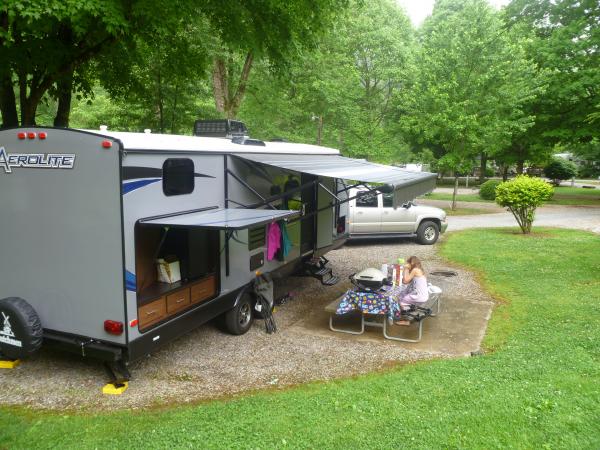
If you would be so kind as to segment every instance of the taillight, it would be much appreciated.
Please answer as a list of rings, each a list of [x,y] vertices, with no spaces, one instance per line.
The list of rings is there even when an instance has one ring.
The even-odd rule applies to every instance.
[[[108,149],[112,147],[112,142],[108,140],[104,140],[102,143],[102,147],[106,149]]]
[[[134,319],[129,322],[130,327],[135,327],[137,326],[139,322],[138,319]]]
[[[25,132],[19,132],[17,135],[18,139],[23,140],[25,139],[27,135],[26,134]]]
[[[27,135],[28,138],[31,139],[35,139],[36,135],[36,133],[34,132],[29,132]]]
[[[39,139],[42,140],[46,139],[47,137],[47,133],[43,132],[40,132],[38,135]]]
[[[104,329],[107,333],[115,335],[119,335],[123,333],[123,331],[124,327],[122,322],[118,321],[109,320],[105,320],[104,323]]]

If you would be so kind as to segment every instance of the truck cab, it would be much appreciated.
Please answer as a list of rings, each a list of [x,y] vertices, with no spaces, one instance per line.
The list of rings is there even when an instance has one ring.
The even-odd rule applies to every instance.
[[[349,230],[350,238],[373,237],[416,237],[421,244],[430,245],[436,242],[440,233],[444,233],[447,228],[446,213],[441,209],[434,207],[418,205],[411,201],[395,209],[393,207],[393,197],[391,193],[382,193],[364,188],[351,190],[350,195],[352,199],[349,204]]]

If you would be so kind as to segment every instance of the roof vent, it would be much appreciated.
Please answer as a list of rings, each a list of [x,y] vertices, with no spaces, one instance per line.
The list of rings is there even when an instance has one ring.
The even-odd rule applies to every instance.
[[[147,129],[149,128],[143,130],[145,134],[151,134],[151,129]]]
[[[221,119],[219,120],[199,120],[195,121],[193,134],[196,136],[209,137],[219,137],[231,139],[235,137],[248,137],[248,130],[243,122],[229,119]]]
[[[236,137],[232,138],[232,143],[243,145],[265,146],[266,146],[265,142],[262,141],[257,139],[251,139],[244,137]]]
[[[106,125],[100,125],[99,130],[100,128],[100,131],[106,132],[108,130],[108,126]]]

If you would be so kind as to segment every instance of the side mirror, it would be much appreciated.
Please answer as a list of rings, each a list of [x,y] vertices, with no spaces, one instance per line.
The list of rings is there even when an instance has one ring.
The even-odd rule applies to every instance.
[[[413,205],[412,202],[409,201],[409,202],[403,204],[402,207],[406,209],[408,209]]]

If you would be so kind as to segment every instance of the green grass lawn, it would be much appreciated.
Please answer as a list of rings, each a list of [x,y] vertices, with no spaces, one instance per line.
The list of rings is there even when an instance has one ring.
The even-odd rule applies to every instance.
[[[600,190],[596,189],[591,189],[564,187],[554,187],[555,191],[552,199],[546,203],[556,205],[579,205],[600,206]],[[481,199],[477,193],[472,194],[461,194],[457,195],[457,200],[463,202],[481,202],[492,203],[494,202]],[[425,196],[426,199],[452,201],[452,194],[444,192],[434,192]]]
[[[417,363],[391,369],[386,372],[326,383],[315,383],[282,391],[263,392],[240,398],[165,409],[94,414],[39,412],[7,407],[0,408],[0,448],[399,448],[499,448],[598,449],[600,443],[600,238],[590,233],[562,230],[536,229],[537,233],[525,237],[512,230],[473,230],[449,235],[441,250],[443,257],[477,271],[486,288],[501,299],[493,314],[485,340],[486,355]]]

